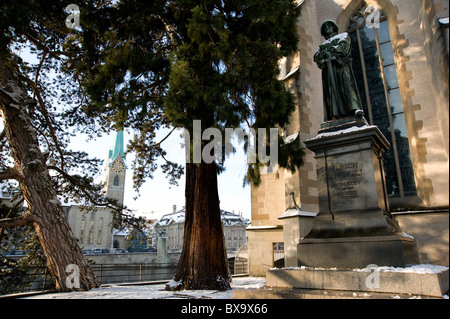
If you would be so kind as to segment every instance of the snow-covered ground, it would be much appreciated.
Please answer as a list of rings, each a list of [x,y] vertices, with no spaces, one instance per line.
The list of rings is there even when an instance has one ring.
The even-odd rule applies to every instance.
[[[40,294],[26,297],[28,299],[206,299],[232,299],[232,290],[222,292],[211,290],[198,290],[192,291],[186,290],[177,292],[165,291],[165,283],[160,284],[136,285],[107,285],[85,292],[55,293]],[[234,277],[231,284],[232,289],[244,289],[261,288],[265,286],[266,282],[265,278],[257,277]]]
[[[187,290],[175,292],[165,290],[166,282],[161,283],[149,284],[124,285],[116,284],[105,285],[99,288],[84,292],[58,293],[45,293],[28,296],[21,298],[34,299],[232,299],[233,295],[232,290],[223,292],[212,290],[197,290],[193,291]],[[403,268],[387,267],[371,267],[360,269],[353,269],[359,272],[365,271],[394,272],[405,272],[410,273],[429,274],[438,273],[449,269],[448,267],[432,265],[415,265]],[[232,289],[247,289],[264,288],[267,280],[263,277],[234,277],[231,284]],[[305,267],[285,268],[288,269],[300,269]],[[391,298],[401,298],[397,295],[392,295]],[[337,270],[337,268],[326,268],[329,270]],[[444,295],[443,298],[448,299],[448,295]],[[420,296],[412,296],[412,298],[420,298]],[[371,297],[368,293],[366,297]],[[314,268],[317,269],[325,269],[323,268]]]

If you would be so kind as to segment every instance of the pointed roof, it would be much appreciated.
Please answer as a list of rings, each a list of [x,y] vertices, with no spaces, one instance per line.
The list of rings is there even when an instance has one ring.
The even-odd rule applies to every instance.
[[[111,161],[115,159],[118,155],[121,155],[122,158],[124,158],[124,142],[123,131],[121,130],[117,131],[116,132],[113,147],[114,148],[109,151],[109,160]]]

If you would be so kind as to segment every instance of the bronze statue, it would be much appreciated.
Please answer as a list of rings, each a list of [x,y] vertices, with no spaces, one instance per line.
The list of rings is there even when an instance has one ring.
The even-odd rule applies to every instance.
[[[362,109],[361,99],[359,93],[351,65],[351,39],[348,33],[344,33],[338,34],[338,27],[336,23],[332,21],[326,21],[321,25],[321,34],[327,40],[320,45],[318,50],[314,57],[314,60],[322,71],[322,77],[324,101],[324,118],[325,122],[347,117],[355,116],[355,112]]]

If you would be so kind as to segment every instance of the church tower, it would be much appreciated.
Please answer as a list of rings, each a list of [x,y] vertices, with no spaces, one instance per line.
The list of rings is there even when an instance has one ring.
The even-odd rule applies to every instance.
[[[126,167],[124,155],[124,139],[122,129],[115,132],[115,137],[113,147],[109,152],[106,168],[105,167],[106,175],[106,182],[105,186],[104,191],[105,196],[112,199],[116,199],[118,204],[122,205],[124,198],[124,191],[126,171]]]

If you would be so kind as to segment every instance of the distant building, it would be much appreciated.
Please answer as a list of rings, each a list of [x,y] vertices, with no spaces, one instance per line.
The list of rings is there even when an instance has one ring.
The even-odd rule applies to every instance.
[[[12,187],[9,183],[5,182],[0,183],[0,218],[6,218],[6,214],[10,211],[11,208],[15,207],[23,209],[24,205],[23,199],[21,200],[21,196],[16,196],[21,191],[16,188]],[[15,230],[7,229],[3,229],[3,236],[0,236],[0,241],[3,241],[0,247],[0,254],[14,255],[15,254],[22,254],[21,248],[15,245],[19,242],[14,241],[16,240],[11,241],[10,238],[6,238],[9,236],[4,236],[9,232]],[[7,249],[4,252],[2,249],[2,247]],[[21,202],[19,204],[19,199]]]
[[[178,211],[174,207],[174,212],[163,216],[155,225],[155,229],[156,237],[167,237],[168,252],[177,252],[182,250],[184,234],[185,210],[184,208]],[[232,253],[237,251],[248,241],[246,228],[250,223],[249,219],[244,218],[237,214],[222,210],[221,215],[227,252]]]
[[[20,190],[12,188],[12,187],[7,184],[9,183],[3,182],[5,183],[0,183],[0,205],[4,205],[8,207],[13,207],[17,205],[18,204],[18,200],[14,198],[15,195],[20,192]]]
[[[85,209],[79,205],[67,205],[62,207],[65,212],[70,226],[75,236],[78,240],[80,246],[85,249],[104,248],[113,248],[113,231],[112,226],[113,218],[113,214],[110,208],[100,207]],[[117,200],[117,204],[123,204],[126,169],[124,154],[124,146],[123,131],[116,131],[115,136],[114,144],[109,153],[105,173],[106,180],[105,187],[103,191],[106,197]]]
[[[156,219],[146,219],[144,223],[144,228],[142,233],[139,233],[135,230],[131,230],[127,229],[121,230],[114,229],[112,235],[112,248],[117,248],[125,250],[129,252],[142,252],[147,251],[151,252],[155,251],[156,244],[153,243],[157,241],[155,241],[154,236],[154,226],[157,221]]]

